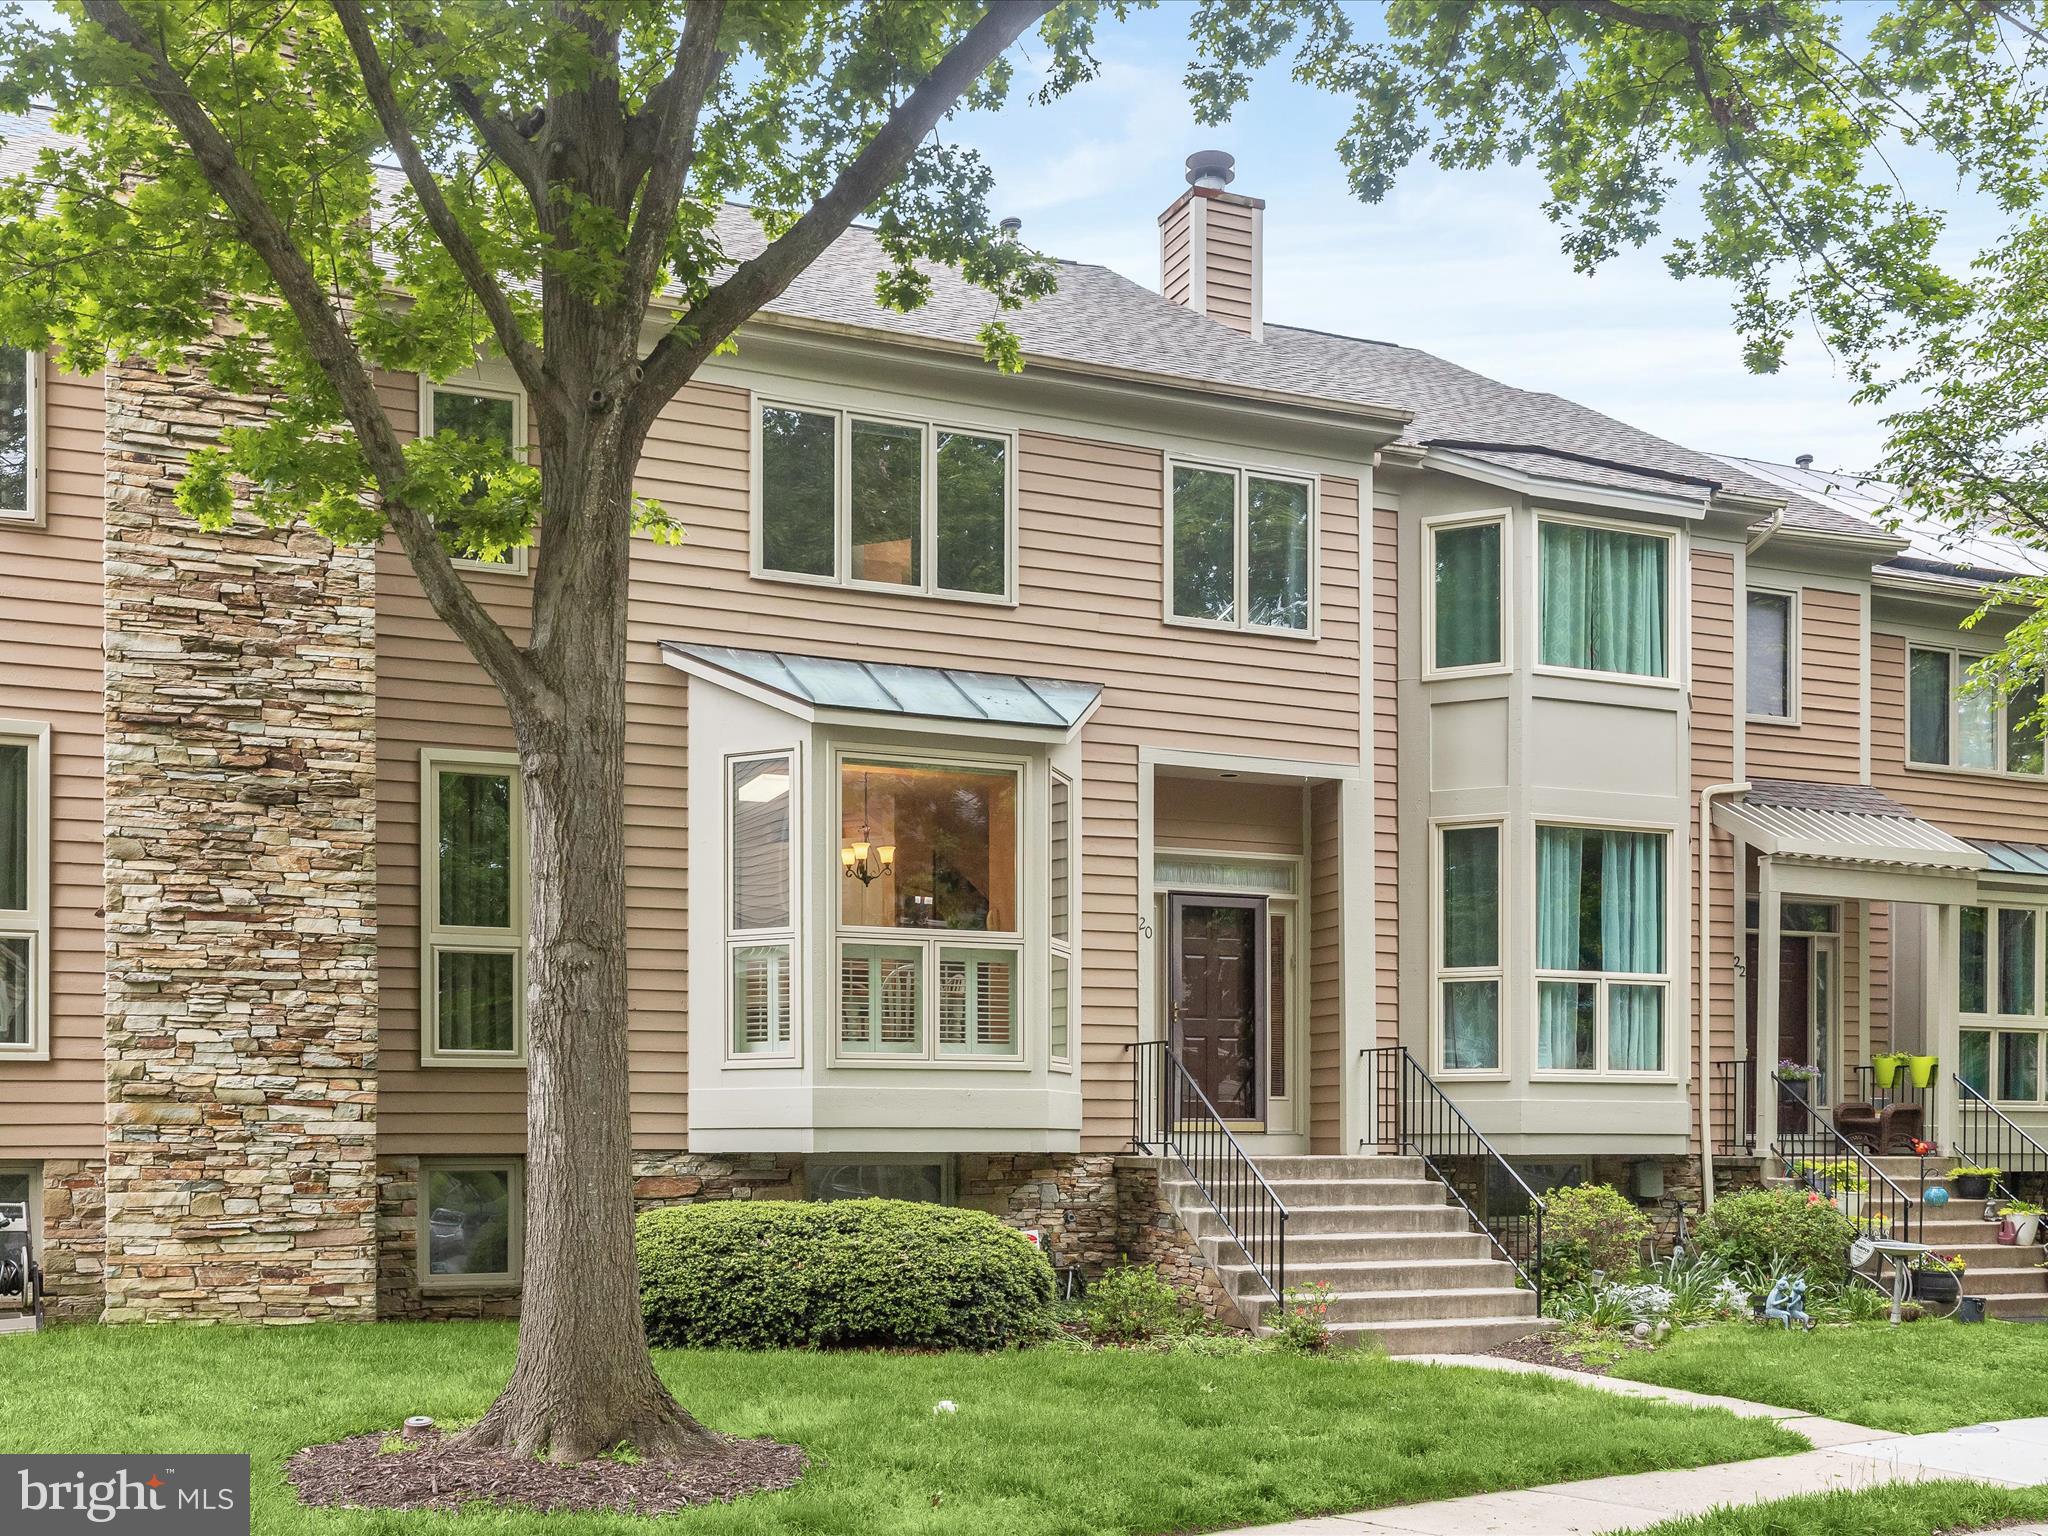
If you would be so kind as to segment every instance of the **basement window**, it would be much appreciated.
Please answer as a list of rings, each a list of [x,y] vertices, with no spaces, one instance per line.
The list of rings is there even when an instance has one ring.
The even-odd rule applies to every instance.
[[[950,1160],[881,1159],[848,1160],[815,1158],[806,1161],[805,1172],[807,1198],[822,1201],[878,1198],[950,1205],[953,1198]]]
[[[441,1289],[518,1284],[522,1269],[523,1229],[523,1169],[518,1159],[472,1159],[436,1160],[422,1165],[417,1203],[419,1214],[419,1251],[424,1257],[419,1279],[424,1287]]]

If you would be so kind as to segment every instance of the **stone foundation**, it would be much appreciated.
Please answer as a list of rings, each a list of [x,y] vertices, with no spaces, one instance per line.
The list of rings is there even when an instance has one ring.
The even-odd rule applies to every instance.
[[[98,1160],[45,1160],[40,1167],[41,1233],[38,1260],[43,1271],[46,1316],[63,1321],[91,1321],[101,1316],[105,1298],[103,1271],[105,1240],[104,1162]]]
[[[189,453],[214,442],[224,427],[261,418],[263,402],[221,397],[196,370],[161,374],[135,363],[107,367],[105,559],[106,1320],[367,1318],[376,1300],[376,1081],[374,567],[370,549],[340,549],[304,529],[270,529],[243,512],[222,532],[201,532],[172,502]]]
[[[421,1158],[388,1156],[377,1158],[377,1315],[380,1320],[435,1321],[517,1317],[520,1304],[517,1285],[455,1290],[423,1288],[420,1282],[418,1227]]]

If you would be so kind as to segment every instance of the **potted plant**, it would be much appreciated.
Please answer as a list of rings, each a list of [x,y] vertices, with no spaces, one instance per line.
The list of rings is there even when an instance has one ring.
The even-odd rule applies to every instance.
[[[1933,1055],[1909,1055],[1908,1059],[1911,1081],[1915,1087],[1925,1089],[1930,1085],[1938,1063],[1938,1057]]]
[[[1827,1199],[1853,1220],[1860,1219],[1864,1194],[1868,1191],[1869,1181],[1860,1172],[1858,1164],[1849,1158],[1821,1161],[1800,1160],[1793,1164],[1794,1178],[1803,1178],[1816,1193]]]
[[[1905,1052],[1878,1053],[1871,1058],[1875,1083],[1878,1089],[1887,1092],[1893,1088],[1899,1071],[1909,1060]]]
[[[1811,1065],[1798,1062],[1790,1058],[1784,1058],[1778,1063],[1777,1074],[1780,1080],[1789,1083],[1803,1083],[1812,1081],[1818,1074],[1816,1068]]]
[[[1999,1214],[2013,1222],[2016,1234],[2015,1241],[2019,1246],[2030,1246],[2037,1240],[2040,1218],[2048,1212],[2040,1205],[2023,1201],[2014,1201],[2001,1207]]]
[[[1948,1175],[1957,1197],[1964,1200],[1975,1200],[1986,1199],[1989,1195],[1991,1183],[1999,1177],[2002,1170],[1992,1167],[1962,1165],[1950,1169]]]
[[[1911,1272],[1912,1292],[1914,1299],[1942,1305],[1954,1303],[1961,1295],[1961,1281],[1967,1264],[1960,1253],[1946,1255],[1928,1254],[1915,1263]]]

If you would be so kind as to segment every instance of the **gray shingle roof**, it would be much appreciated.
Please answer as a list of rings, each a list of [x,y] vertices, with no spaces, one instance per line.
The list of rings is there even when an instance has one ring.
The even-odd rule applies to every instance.
[[[1916,813],[1869,785],[1804,781],[1752,777],[1745,799],[1756,804],[1796,809],[1909,818]]]

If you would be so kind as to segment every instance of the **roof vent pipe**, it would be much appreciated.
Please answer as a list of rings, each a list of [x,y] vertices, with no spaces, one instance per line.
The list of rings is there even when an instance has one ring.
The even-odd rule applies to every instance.
[[[1226,187],[1235,179],[1234,156],[1228,152],[1220,150],[1205,150],[1195,152],[1186,158],[1186,180],[1190,186],[1219,190]]]
[[[1795,457],[1795,466],[1802,470],[1812,470],[1815,457],[1812,453],[1803,453]]]
[[[1019,240],[1021,228],[1021,218],[1014,216],[1008,216],[999,221],[1000,238],[1010,243]]]

